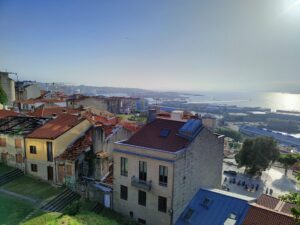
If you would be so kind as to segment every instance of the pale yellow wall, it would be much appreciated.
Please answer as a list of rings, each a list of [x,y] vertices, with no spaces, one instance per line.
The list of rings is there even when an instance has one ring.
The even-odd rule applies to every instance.
[[[53,153],[54,157],[58,156],[59,155],[66,150],[67,147],[72,143],[81,135],[91,126],[91,123],[87,120],[85,120],[73,128],[56,139],[53,145]]]
[[[42,139],[26,138],[25,140],[27,160],[27,172],[31,174],[41,178],[47,181],[47,166],[53,166],[53,171],[54,183],[57,178],[57,171],[54,164],[54,158],[56,157],[66,150],[67,147],[71,144],[91,126],[90,122],[87,120],[82,121],[82,122],[54,140],[46,139]],[[47,142],[52,142],[53,154],[53,162],[47,162]],[[38,164],[38,172],[31,172],[31,164]],[[36,146],[37,154],[30,154],[30,145]]]

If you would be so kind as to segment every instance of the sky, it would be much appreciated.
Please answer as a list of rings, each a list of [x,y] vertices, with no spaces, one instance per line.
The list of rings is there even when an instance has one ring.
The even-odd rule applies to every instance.
[[[0,69],[18,73],[19,80],[34,80],[42,82],[63,82],[67,84],[81,84],[99,86],[134,87],[156,90],[213,91],[267,91],[300,92],[300,0],[172,0],[25,0],[0,0]]]

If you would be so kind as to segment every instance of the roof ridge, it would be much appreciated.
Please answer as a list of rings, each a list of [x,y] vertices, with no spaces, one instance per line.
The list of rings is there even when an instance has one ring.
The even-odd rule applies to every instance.
[[[293,215],[285,213],[281,211],[277,211],[274,209],[269,208],[258,204],[257,203],[254,203],[250,205],[257,208],[260,208],[264,210],[279,214],[287,217],[293,218]]]

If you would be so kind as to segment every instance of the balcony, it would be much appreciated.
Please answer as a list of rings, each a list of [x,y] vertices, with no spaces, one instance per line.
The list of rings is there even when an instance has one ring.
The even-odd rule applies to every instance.
[[[152,181],[144,181],[139,179],[138,177],[132,176],[131,181],[131,185],[140,189],[143,189],[147,191],[150,191],[152,186]]]

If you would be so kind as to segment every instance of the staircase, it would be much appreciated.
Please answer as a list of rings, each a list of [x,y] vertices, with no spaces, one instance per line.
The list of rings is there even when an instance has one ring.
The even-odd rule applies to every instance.
[[[98,203],[92,208],[91,212],[93,212],[97,214],[100,214],[101,210],[102,211],[104,207],[102,204]]]
[[[10,182],[15,179],[19,177],[24,175],[23,171],[19,169],[15,169],[7,173],[0,176],[0,186]]]
[[[69,189],[65,189],[63,192],[58,195],[53,199],[41,207],[42,210],[56,212],[62,212],[62,210],[72,202],[80,198],[80,195],[75,192],[74,192]]]

